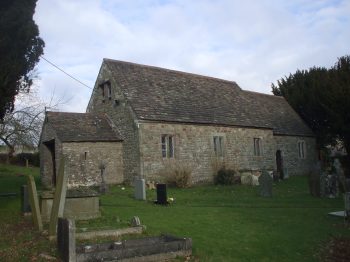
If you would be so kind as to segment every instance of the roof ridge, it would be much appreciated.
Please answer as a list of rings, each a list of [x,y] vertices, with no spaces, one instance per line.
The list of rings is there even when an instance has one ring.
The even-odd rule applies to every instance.
[[[203,78],[210,79],[227,83],[230,83],[235,85],[241,90],[242,90],[238,84],[234,81],[232,80],[228,80],[200,74],[187,72],[182,71],[178,70],[172,69],[156,66],[148,65],[132,62],[119,60],[107,58],[103,58],[103,61],[107,61],[114,62],[122,63],[132,65],[148,68],[154,69],[167,71],[185,75],[194,76]]]
[[[90,115],[105,116],[105,114],[103,113],[86,112],[69,112],[53,111],[46,111],[46,113],[63,114],[75,114],[86,115]]]
[[[282,98],[283,99],[285,98],[282,96],[277,96],[272,94],[268,94],[255,91],[247,90],[243,90],[242,88],[243,93],[244,92],[250,93],[258,95],[262,95],[270,97]]]

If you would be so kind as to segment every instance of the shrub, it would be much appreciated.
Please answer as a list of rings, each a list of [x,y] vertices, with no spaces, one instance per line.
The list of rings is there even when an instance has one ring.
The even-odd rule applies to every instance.
[[[159,175],[163,177],[166,183],[170,186],[174,186],[180,188],[185,188],[190,187],[192,179],[192,169],[190,165],[183,163],[179,163],[175,161],[170,163],[166,164],[165,168],[161,171]]]
[[[181,169],[176,169],[171,172],[167,179],[167,183],[170,185],[177,186],[175,187],[182,188],[186,188],[190,186],[191,184],[191,170],[184,168],[179,168]]]
[[[214,180],[215,184],[230,185],[234,184],[235,180],[235,177],[236,171],[232,170],[234,169],[229,169],[221,168],[217,173]]]

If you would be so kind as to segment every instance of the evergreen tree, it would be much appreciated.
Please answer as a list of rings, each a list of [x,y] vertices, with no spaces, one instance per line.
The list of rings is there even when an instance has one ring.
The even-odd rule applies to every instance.
[[[7,112],[13,111],[15,97],[19,91],[29,91],[33,78],[32,74],[35,66],[38,62],[41,54],[43,54],[44,42],[39,36],[39,30],[33,19],[37,0],[1,0],[0,3],[0,120],[2,120]]]
[[[342,141],[349,155],[350,153],[350,56],[344,56],[339,58],[335,65],[329,69],[316,67],[311,68],[308,70],[298,70],[294,73],[277,81],[277,84],[272,84],[272,91],[275,95],[284,96],[287,101],[311,128],[316,135],[319,147],[323,147],[329,144],[335,144],[338,140]]]

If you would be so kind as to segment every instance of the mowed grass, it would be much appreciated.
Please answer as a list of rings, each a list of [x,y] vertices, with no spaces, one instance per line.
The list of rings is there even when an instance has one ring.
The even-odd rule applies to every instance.
[[[319,261],[317,254],[324,244],[333,236],[350,236],[349,228],[345,227],[342,218],[331,217],[327,215],[329,212],[343,210],[344,206],[342,198],[334,199],[321,199],[310,196],[306,177],[294,177],[274,185],[272,198],[261,198],[258,193],[258,188],[246,186],[204,186],[187,189],[168,189],[168,196],[175,199],[174,203],[168,206],[160,206],[153,204],[156,194],[154,190],[147,190],[147,201],[138,201],[133,199],[133,189],[120,186],[113,187],[108,194],[101,197],[103,217],[94,221],[86,222],[91,228],[106,227],[119,227],[127,224],[133,215],[139,216],[143,224],[147,226],[147,234],[171,234],[183,237],[192,237],[194,256],[203,261]]]
[[[142,223],[147,227],[145,235],[171,234],[182,237],[191,237],[193,241],[193,260],[200,261],[319,261],[318,253],[329,239],[334,236],[350,236],[349,228],[345,226],[342,218],[327,216],[329,212],[343,210],[344,206],[342,198],[334,199],[320,199],[309,195],[306,177],[294,177],[274,185],[272,198],[260,198],[256,187],[240,186],[203,186],[186,189],[168,188],[168,196],[176,199],[170,206],[161,206],[153,204],[156,194],[155,190],[147,190],[147,201],[134,200],[132,187],[112,186],[108,194],[101,196],[101,207],[102,217],[94,220],[76,222],[79,228],[85,227],[89,230],[126,227],[133,216],[139,216]],[[25,182],[25,178],[16,174],[26,172],[33,173],[38,177],[39,169],[17,169],[13,167],[0,165],[0,192],[19,192],[20,185]],[[18,196],[10,198],[0,198],[0,226],[20,224],[24,220],[20,216],[20,201]],[[43,244],[32,247],[19,257],[42,252],[49,254],[53,254],[52,246]],[[4,240],[2,234],[0,242],[0,255],[11,247],[9,242]],[[32,233],[24,237],[30,238],[36,235]]]

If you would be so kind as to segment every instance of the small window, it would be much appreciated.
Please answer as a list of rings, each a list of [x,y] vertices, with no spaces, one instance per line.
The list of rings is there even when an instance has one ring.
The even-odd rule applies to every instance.
[[[108,99],[111,100],[112,96],[112,93],[111,86],[110,82],[106,82],[105,85],[106,86]]]
[[[215,136],[213,137],[214,151],[216,156],[219,157],[223,157],[224,155],[223,138],[222,136]]]
[[[111,85],[109,81],[106,81],[99,85],[100,89],[101,89],[102,101],[104,102],[107,97],[110,101],[112,97],[112,92]]]
[[[254,156],[261,156],[262,154],[261,138],[254,138]]]
[[[305,141],[298,141],[298,154],[300,159],[305,159],[306,152]]]
[[[102,84],[99,86],[101,90],[102,99],[104,100],[105,98],[105,91],[104,84]]]
[[[165,158],[174,158],[174,137],[171,135],[162,135],[161,138],[161,147],[162,157]]]
[[[87,160],[87,152],[84,152],[84,160]]]

